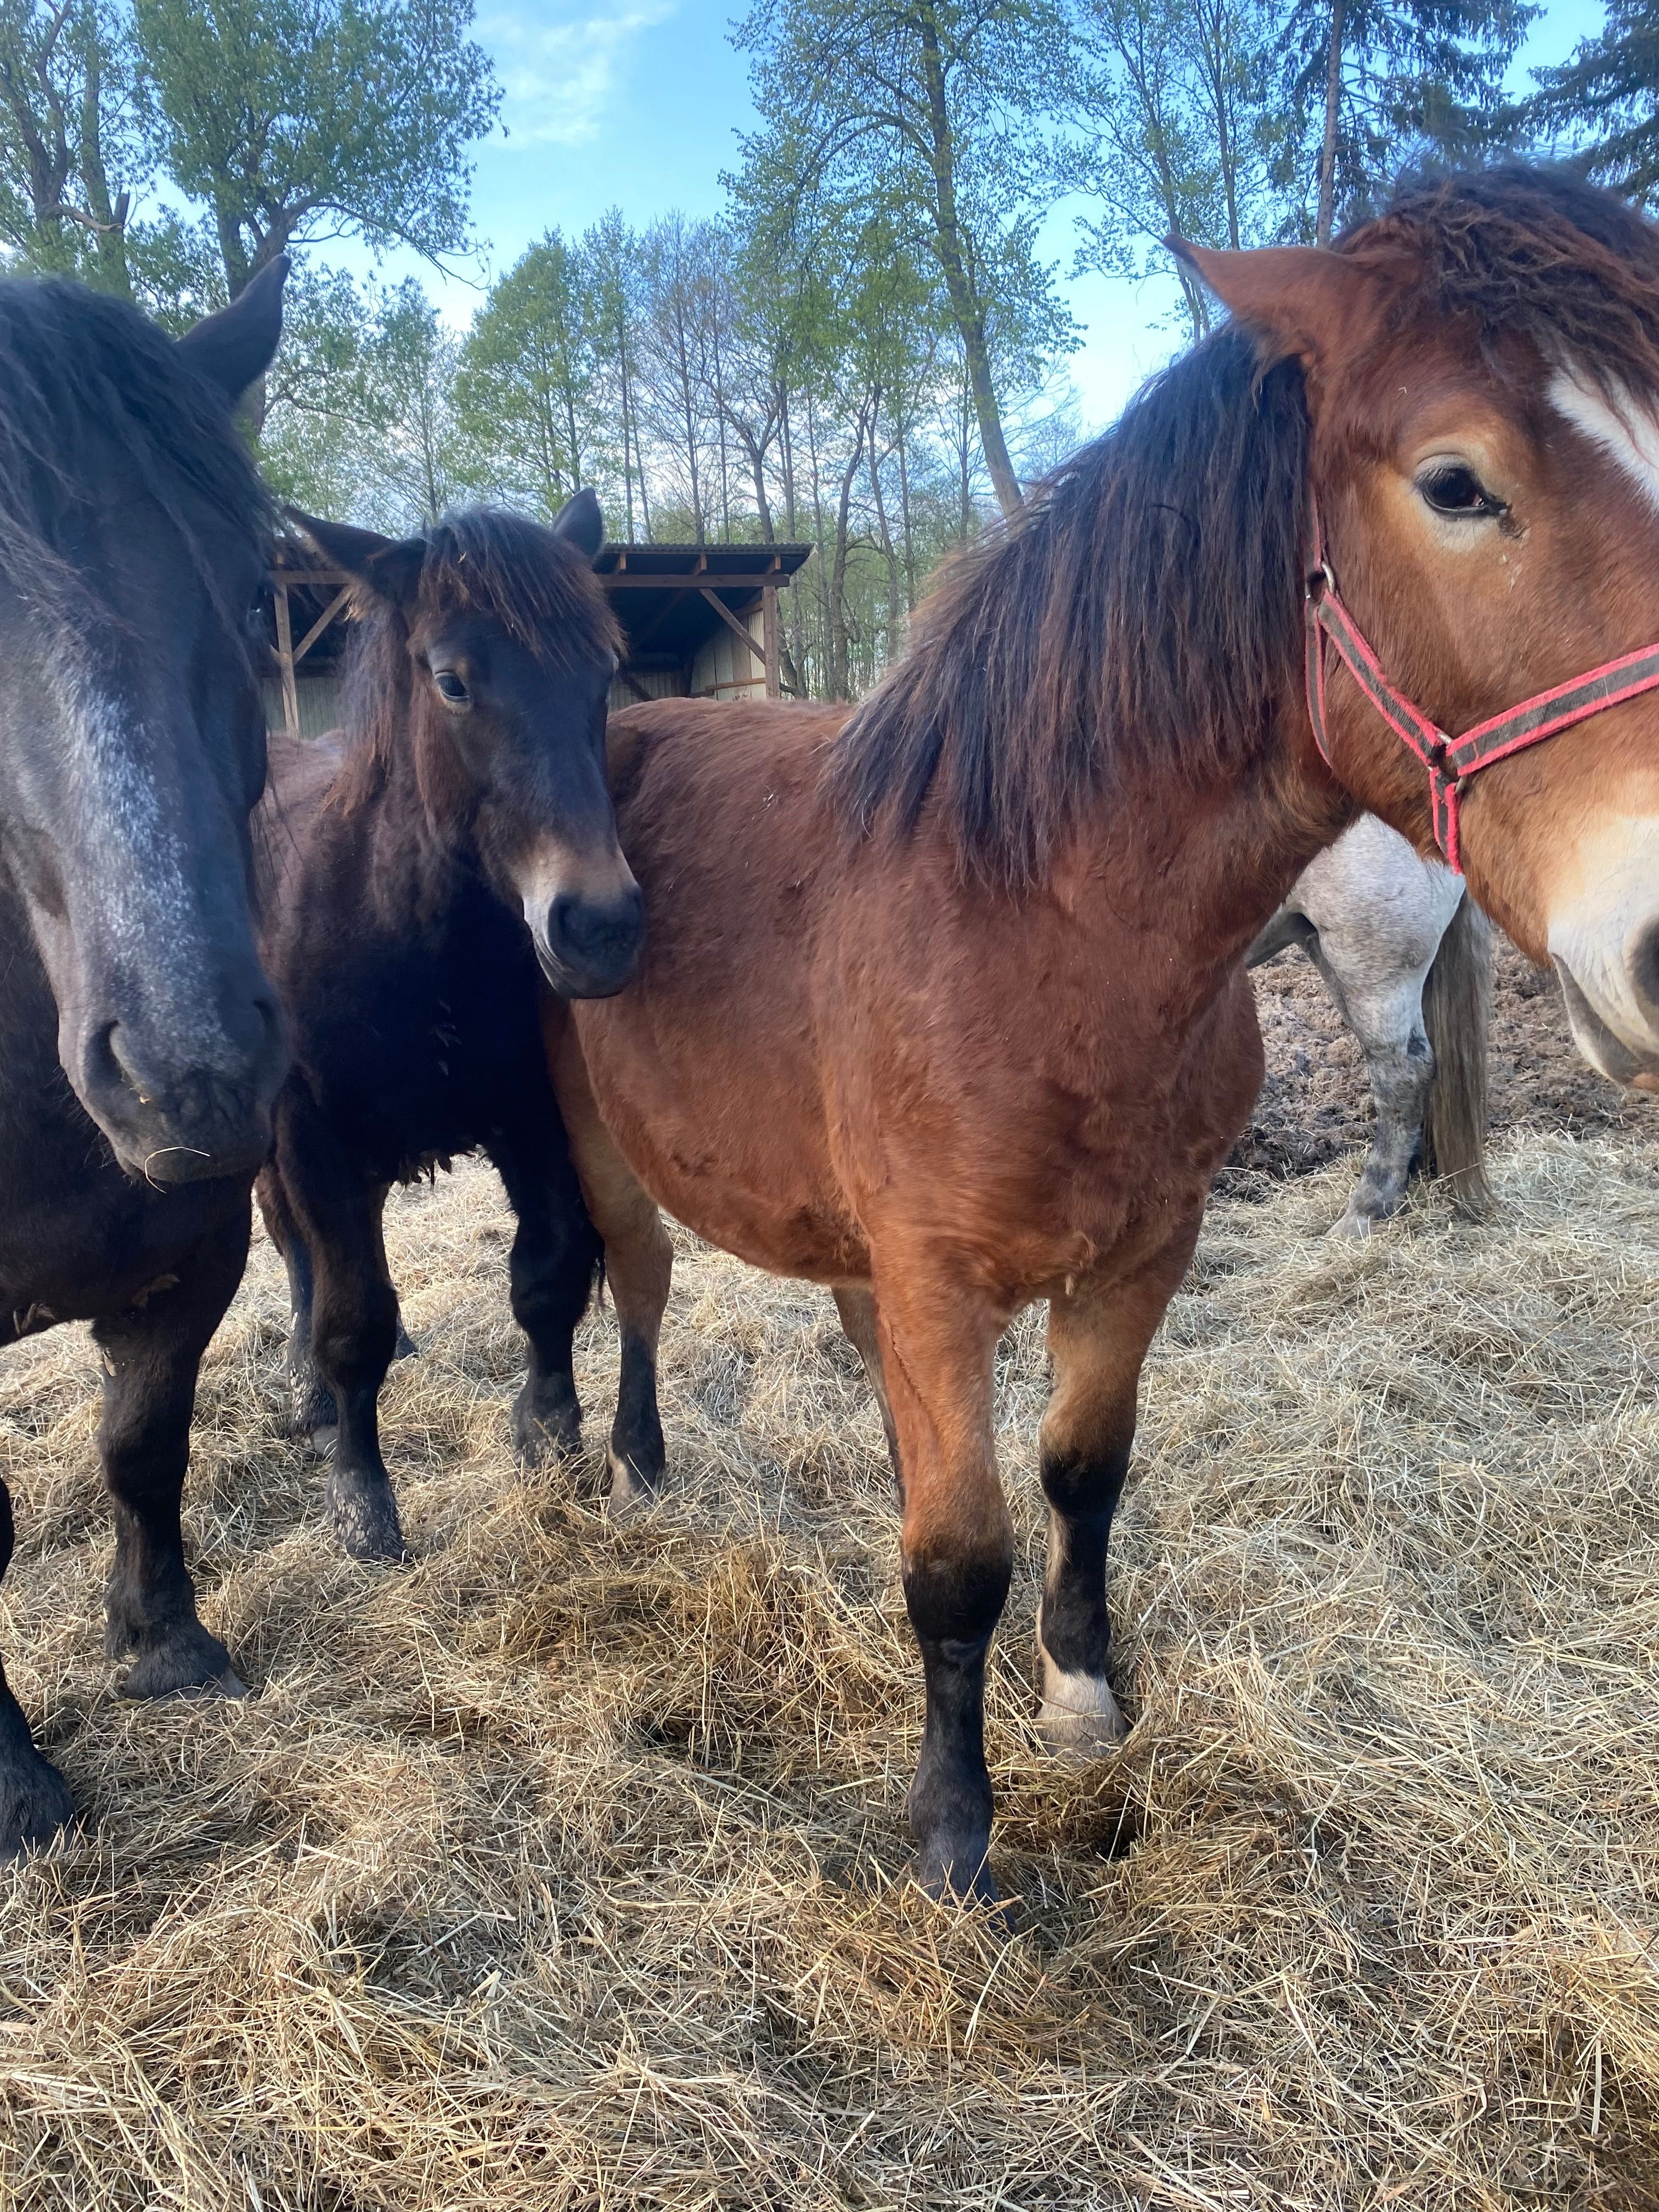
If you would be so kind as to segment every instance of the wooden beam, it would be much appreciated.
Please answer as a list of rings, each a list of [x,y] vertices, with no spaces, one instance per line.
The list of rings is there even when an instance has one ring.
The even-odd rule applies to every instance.
[[[356,580],[348,571],[331,567],[301,568],[276,568],[268,572],[273,588],[287,586],[349,586]]]
[[[636,700],[642,703],[649,703],[654,696],[647,690],[628,667],[624,665],[618,669],[618,676],[634,693]]]
[[[344,605],[350,594],[351,585],[348,583],[338,591],[324,612],[298,645],[293,648],[292,659],[296,663],[302,659],[330,625]],[[286,592],[283,596],[286,601]]]
[[[766,697],[778,700],[781,696],[778,595],[776,586],[767,586],[763,592],[763,653]]]
[[[752,657],[754,651],[754,641],[746,624],[730,611],[718,597],[714,591],[705,586],[701,588],[701,596],[710,605],[738,637],[742,640]]]
[[[280,582],[274,586],[275,611],[286,732],[295,742],[301,738],[288,587]]]

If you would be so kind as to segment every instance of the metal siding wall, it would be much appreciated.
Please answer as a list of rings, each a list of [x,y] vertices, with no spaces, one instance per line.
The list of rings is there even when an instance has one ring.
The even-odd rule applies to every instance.
[[[341,726],[343,704],[343,684],[338,677],[295,676],[301,737],[312,739]],[[277,734],[286,729],[281,681],[273,679],[262,684],[268,730]]]
[[[736,700],[764,697],[764,670],[762,611],[757,609],[746,618],[746,626],[754,643],[752,667],[739,671],[736,664],[744,657],[738,652],[738,641],[724,622],[700,649],[693,663],[691,696]]]

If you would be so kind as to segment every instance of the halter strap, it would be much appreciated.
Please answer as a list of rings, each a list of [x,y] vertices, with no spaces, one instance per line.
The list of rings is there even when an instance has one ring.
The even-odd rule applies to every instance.
[[[1325,706],[1325,641],[1328,640],[1378,714],[1424,766],[1428,776],[1434,839],[1449,867],[1461,874],[1459,806],[1462,788],[1474,774],[1613,705],[1659,687],[1659,642],[1637,650],[1504,710],[1454,738],[1435,724],[1390,681],[1342,600],[1327,558],[1317,502],[1310,498],[1310,559],[1304,597],[1305,680],[1310,721],[1322,757],[1331,765]]]

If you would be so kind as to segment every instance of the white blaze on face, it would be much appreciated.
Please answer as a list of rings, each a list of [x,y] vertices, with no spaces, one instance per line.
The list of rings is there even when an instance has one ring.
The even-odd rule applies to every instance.
[[[1659,420],[1651,406],[1639,402],[1622,386],[1615,384],[1606,392],[1578,368],[1563,368],[1553,374],[1547,389],[1551,404],[1590,441],[1610,456],[1655,507],[1659,508]]]

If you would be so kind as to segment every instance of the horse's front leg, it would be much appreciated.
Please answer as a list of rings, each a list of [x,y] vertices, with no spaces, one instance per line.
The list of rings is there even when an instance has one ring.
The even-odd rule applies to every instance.
[[[398,1342],[398,1301],[387,1270],[380,1225],[386,1188],[357,1175],[325,1119],[295,1084],[279,1097],[276,1116],[276,1162],[295,1228],[310,1253],[313,1278],[312,1348],[317,1370],[337,1409],[338,1428],[325,1497],[337,1534],[346,1551],[359,1559],[401,1559],[407,1556],[393,1492],[380,1449],[377,1401]]]
[[[665,1467],[665,1447],[658,1404],[657,1362],[661,1323],[672,1285],[672,1247],[657,1206],[612,1140],[599,1112],[568,1010],[549,997],[543,1003],[543,1025],[555,1091],[588,1217],[604,1242],[605,1278],[616,1310],[622,1344],[617,1406],[606,1455],[611,1504],[617,1509],[641,1502],[655,1492]]]
[[[242,1691],[224,1644],[200,1623],[182,1543],[181,1504],[200,1359],[242,1279],[251,1224],[243,1186],[242,1201],[200,1246],[176,1285],[151,1294],[140,1306],[92,1326],[105,1373],[98,1443],[105,1478],[114,1501],[116,1544],[106,1598],[106,1649],[109,1657],[132,1659],[122,1688],[130,1696],[151,1698],[216,1686],[235,1695]]]
[[[604,1248],[586,1208],[556,1109],[549,1097],[543,1118],[493,1139],[488,1148],[517,1218],[509,1264],[511,1309],[529,1344],[528,1375],[512,1410],[511,1437],[520,1464],[528,1468],[570,1457],[580,1449],[581,1413],[574,1376],[574,1336],[592,1292]]]
[[[25,1717],[0,1668],[0,1863],[9,1862],[28,1850],[44,1847],[74,1818],[74,1804],[63,1775],[36,1749]],[[10,1494],[3,1480],[0,1480],[0,1580],[3,1580],[15,1549],[15,1530]]]
[[[924,1744],[906,1805],[917,1849],[916,1878],[930,1896],[992,1902],[998,1894],[987,1865],[994,1803],[982,1743],[986,1656],[1011,1583],[1012,1534],[994,1460],[992,1415],[993,1356],[1006,1315],[993,1310],[942,1255],[923,1265],[884,1263],[877,1249],[875,1297],[880,1355],[902,1473],[902,1574],[907,1607],[922,1656],[926,1690]]]
[[[1048,1339],[1055,1378],[1039,1435],[1041,1480],[1049,1514],[1048,1560],[1037,1631],[1041,1733],[1052,1751],[1088,1759],[1111,1751],[1127,1731],[1106,1673],[1110,1634],[1104,1585],[1111,1523],[1127,1474],[1135,1428],[1139,1376],[1151,1339],[1192,1255],[1200,1216],[1131,1276],[1061,1291],[1051,1298]]]

